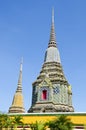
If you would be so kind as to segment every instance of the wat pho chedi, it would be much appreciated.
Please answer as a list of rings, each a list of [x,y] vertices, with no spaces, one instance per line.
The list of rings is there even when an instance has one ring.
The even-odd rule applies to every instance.
[[[73,112],[74,110],[73,106],[72,105],[72,92],[70,84],[69,84],[64,75],[63,69],[61,63],[59,51],[57,47],[56,40],[55,32],[54,21],[54,9],[52,12],[52,22],[51,27],[50,38],[47,50],[46,50],[44,59],[44,63],[40,72],[39,76],[38,76],[36,81],[33,84],[32,104],[31,108],[27,111],[30,112]]]
[[[80,126],[83,124],[86,124],[86,113],[80,113],[74,112],[74,108],[72,102],[72,88],[65,76],[61,62],[60,55],[57,42],[56,43],[56,38],[54,20],[54,10],[53,8],[52,13],[51,28],[50,32],[50,36],[48,46],[45,52],[45,55],[43,64],[39,74],[36,79],[32,84],[32,102],[30,108],[28,108],[27,113],[25,112],[23,96],[22,91],[22,67],[23,63],[21,61],[20,68],[18,83],[17,88],[12,101],[12,105],[10,106],[8,111],[8,115],[12,115],[12,116],[17,114],[22,116],[24,119],[25,123],[33,122],[38,121],[44,121],[51,120],[56,116],[62,115],[63,114],[69,116],[74,124],[76,124]]]

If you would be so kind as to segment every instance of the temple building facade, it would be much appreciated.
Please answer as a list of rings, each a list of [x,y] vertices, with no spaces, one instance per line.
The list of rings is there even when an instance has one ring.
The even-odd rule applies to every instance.
[[[31,106],[28,111],[28,113],[25,113],[24,105],[24,101],[22,91],[22,63],[21,61],[20,68],[18,83],[17,88],[13,98],[12,104],[9,108],[8,112],[8,116],[13,117],[18,116],[18,115],[22,117],[24,123],[27,124],[38,123],[50,121],[55,120],[55,118],[59,118],[59,116],[63,115],[67,116],[71,120],[74,125],[73,129],[76,130],[82,130],[86,129],[86,112],[74,112],[74,108],[72,104],[72,88],[65,76],[64,73],[61,61],[57,43],[56,40],[55,30],[54,23],[54,10],[52,10],[52,18],[50,36],[48,46],[46,50],[43,64],[40,72],[36,80],[33,82],[32,87],[32,102]],[[29,126],[27,125],[28,126],[24,129],[30,130]],[[48,130],[50,129],[46,127],[46,130]],[[22,129],[20,127],[20,125],[18,129]]]
[[[32,103],[30,109],[27,111],[30,113],[50,112],[73,112],[74,110],[72,103],[72,89],[65,76],[63,70],[62,66],[59,52],[58,47],[56,41],[55,29],[54,24],[54,10],[52,10],[52,18],[51,27],[49,43],[48,42],[48,47],[45,53],[44,62],[41,70],[39,75],[38,76],[36,80],[32,85],[33,86],[32,95]]]

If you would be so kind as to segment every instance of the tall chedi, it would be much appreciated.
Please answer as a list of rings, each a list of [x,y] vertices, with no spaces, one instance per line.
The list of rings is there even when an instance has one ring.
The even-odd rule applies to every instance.
[[[28,112],[61,112],[73,112],[74,110],[73,106],[72,105],[72,92],[70,84],[68,82],[65,77],[62,67],[60,58],[59,51],[56,44],[55,30],[54,25],[54,10],[52,10],[52,20],[51,27],[50,38],[49,42],[48,47],[45,54],[44,63],[41,70],[39,75],[36,80],[33,84],[32,100],[32,104]]]
[[[22,90],[22,64],[23,60],[20,65],[20,70],[18,82],[17,88],[13,98],[12,104],[10,108],[9,109],[9,113],[24,113],[25,112],[24,105],[23,97]]]

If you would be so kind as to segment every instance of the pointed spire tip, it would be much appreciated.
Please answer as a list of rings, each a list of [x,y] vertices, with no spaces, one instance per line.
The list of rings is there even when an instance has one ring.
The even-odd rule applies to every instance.
[[[54,8],[52,8],[52,20],[51,27],[50,38],[49,42],[48,47],[52,47],[50,46],[56,47],[56,39],[54,26]]]
[[[54,7],[52,7],[52,23],[54,23]]]
[[[20,71],[22,71],[23,61],[23,57],[21,57],[21,60]]]

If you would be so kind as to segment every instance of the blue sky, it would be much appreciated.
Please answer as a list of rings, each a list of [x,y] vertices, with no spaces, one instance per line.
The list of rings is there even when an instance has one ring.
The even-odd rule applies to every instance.
[[[86,110],[86,105],[85,101],[86,97],[86,0],[30,0],[13,0],[15,1],[10,0],[6,1],[7,0],[4,0],[0,1],[0,111],[7,112],[12,103],[13,97],[17,87],[19,73],[21,56],[22,58],[22,55],[24,60],[23,65],[23,90],[25,110],[27,111],[30,107],[31,106],[32,92],[32,84],[36,79],[39,74],[40,71],[44,61],[44,55],[47,48],[50,34],[51,20],[51,15],[52,7],[54,7],[55,17],[55,26],[56,38],[58,46],[60,52],[61,60],[64,72],[67,79],[71,85],[72,86],[73,96],[73,105],[75,109],[76,112],[85,112]]]

